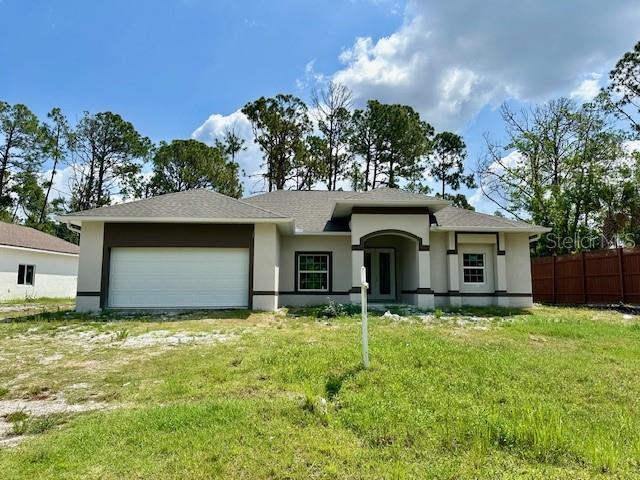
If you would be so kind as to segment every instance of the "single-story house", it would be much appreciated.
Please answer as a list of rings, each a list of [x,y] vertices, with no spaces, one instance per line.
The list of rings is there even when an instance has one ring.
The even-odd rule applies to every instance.
[[[27,227],[9,223],[0,222],[0,301],[16,299],[26,299],[42,297],[74,297],[76,293],[76,286],[79,250],[78,246],[49,234]]]
[[[77,308],[82,311],[95,311],[105,308],[246,308],[265,310],[333,301],[360,303],[361,266],[367,266],[370,302],[413,304],[426,309],[438,306],[477,305],[529,306],[532,302],[529,248],[531,239],[549,230],[539,226],[456,208],[442,199],[388,188],[381,188],[366,192],[334,191],[275,191],[237,200],[205,189],[192,190],[69,214],[58,218],[73,228],[81,227]]]

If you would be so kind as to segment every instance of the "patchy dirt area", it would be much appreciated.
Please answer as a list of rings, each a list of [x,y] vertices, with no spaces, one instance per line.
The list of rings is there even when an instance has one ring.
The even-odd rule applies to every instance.
[[[395,322],[402,322],[421,323],[425,325],[432,326],[446,324],[450,326],[461,328],[487,329],[499,319],[492,317],[468,315],[452,315],[428,314],[413,312],[392,313],[391,311],[386,311],[381,318]],[[501,321],[507,321],[502,318]]]
[[[110,317],[79,316],[56,306],[45,306],[50,313],[43,313],[43,306],[34,304],[0,306],[0,361],[4,367],[0,371],[0,449],[14,446],[25,440],[66,423],[69,417],[87,412],[123,408],[120,391],[133,387],[127,368],[169,352],[185,348],[209,346],[235,341],[245,333],[274,320],[257,316],[246,322],[247,315],[237,313],[225,319],[210,318],[203,313],[184,315],[155,315]]]
[[[140,348],[152,346],[179,346],[187,344],[207,344],[219,342],[226,342],[231,340],[236,336],[232,334],[214,333],[199,333],[199,334],[187,332],[172,332],[164,330],[155,331],[139,335],[128,337],[119,345],[124,348]]]
[[[0,400],[0,447],[13,447],[33,435],[29,435],[30,426],[38,420],[49,418],[53,415],[69,414],[100,410],[104,410],[108,408],[116,408],[116,405],[90,401],[77,404],[67,403],[64,396],[60,395],[42,399],[22,399]],[[47,425],[41,421],[41,425]]]
[[[36,329],[31,329],[16,337],[23,341],[27,341],[32,344],[36,344],[40,341],[48,342],[55,338],[56,343],[79,347],[86,351],[90,351],[98,347],[103,348],[139,348],[159,346],[166,347],[172,347],[188,345],[227,342],[238,336],[232,333],[156,330],[139,334],[132,333],[125,329],[110,331],[102,331],[85,327],[81,325],[68,325],[59,327],[52,332],[45,332],[41,333]],[[51,364],[64,358],[59,352],[55,352],[50,355],[40,357],[39,362],[44,365]]]
[[[23,317],[31,315],[35,315],[44,314],[48,312],[70,312],[74,306],[74,302],[71,300],[58,303],[22,303],[18,304],[14,303],[4,304],[0,304],[0,320],[5,320]]]

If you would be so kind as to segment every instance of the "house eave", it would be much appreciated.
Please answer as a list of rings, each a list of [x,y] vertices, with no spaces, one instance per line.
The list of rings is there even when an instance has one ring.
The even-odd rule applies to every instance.
[[[4,248],[14,250],[45,254],[61,255],[63,256],[78,257],[78,253],[63,252],[54,250],[36,248],[19,246],[4,244],[0,244],[0,248]]]
[[[530,228],[524,227],[489,227],[467,226],[441,226],[431,225],[431,231],[452,232],[467,232],[471,233],[478,232],[493,232],[516,233],[530,233],[539,234],[551,232],[551,228],[535,226],[533,224]]]
[[[161,217],[127,217],[105,216],[84,216],[61,215],[54,217],[59,221],[66,224],[72,224],[77,226],[81,226],[83,222],[125,223],[209,223],[232,224],[244,224],[267,223],[286,224],[293,223],[293,218],[221,218]]]

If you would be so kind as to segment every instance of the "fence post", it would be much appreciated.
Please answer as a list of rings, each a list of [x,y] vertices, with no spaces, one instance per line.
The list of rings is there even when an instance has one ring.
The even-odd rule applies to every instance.
[[[552,303],[555,304],[557,303],[556,292],[556,255],[553,255],[552,258]]]
[[[582,280],[583,300],[583,304],[587,304],[587,288],[586,269],[586,265],[585,252],[583,251],[581,252],[582,272]]]
[[[619,276],[620,286],[620,292],[621,302],[624,303],[625,301],[624,274],[623,267],[624,262],[623,259],[623,248],[619,246],[618,251]]]

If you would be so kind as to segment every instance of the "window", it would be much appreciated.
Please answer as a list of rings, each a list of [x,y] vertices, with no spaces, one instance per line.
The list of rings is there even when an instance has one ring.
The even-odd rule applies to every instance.
[[[17,283],[20,285],[34,285],[34,277],[35,265],[28,265],[20,264],[18,267],[18,276]]]
[[[463,279],[464,283],[484,283],[485,267],[484,254],[476,253],[463,253]]]
[[[326,253],[310,254],[302,253],[297,256],[298,266],[298,290],[303,291],[329,291],[329,278],[330,254]]]

